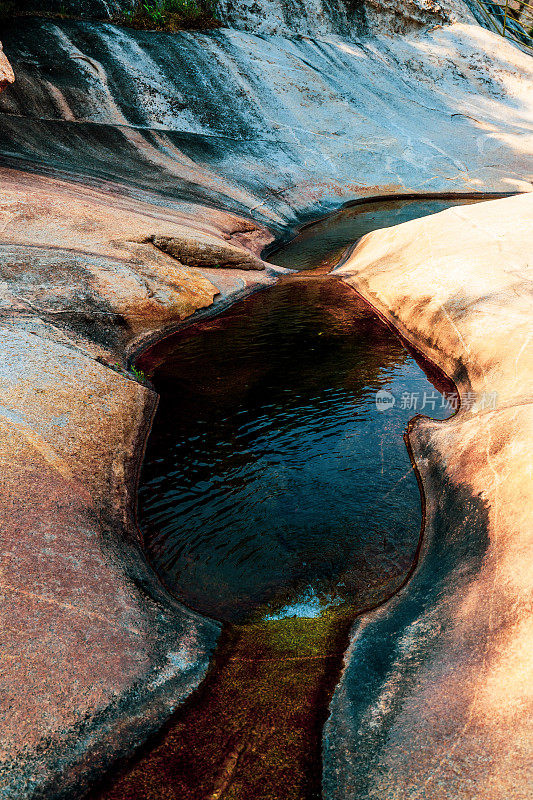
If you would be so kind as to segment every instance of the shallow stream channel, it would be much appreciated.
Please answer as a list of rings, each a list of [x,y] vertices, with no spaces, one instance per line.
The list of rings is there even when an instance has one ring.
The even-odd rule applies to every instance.
[[[441,420],[454,413],[457,399],[453,386],[399,339],[354,290],[329,273],[347,246],[367,232],[442,210],[459,200],[401,200],[353,206],[302,230],[294,240],[267,258],[296,272],[212,318],[201,320],[152,346],[138,361],[162,397],[148,443],[139,490],[139,518],[149,559],[166,586],[188,607],[223,622],[223,632],[211,670],[198,691],[181,707],[164,731],[99,797],[171,800],[304,800],[321,797],[321,733],[355,617],[387,600],[407,581],[416,563],[423,521],[423,501],[405,440],[409,420],[419,412]]]

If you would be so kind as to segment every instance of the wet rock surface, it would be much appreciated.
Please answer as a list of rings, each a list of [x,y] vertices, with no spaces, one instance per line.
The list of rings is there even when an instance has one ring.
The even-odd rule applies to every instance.
[[[137,470],[157,397],[128,373],[128,356],[145,342],[196,314],[209,313],[275,278],[273,271],[186,266],[150,243],[150,237],[212,237],[258,259],[269,240],[302,220],[357,197],[413,192],[526,191],[531,189],[532,62],[508,43],[474,25],[460,23],[395,37],[268,37],[229,29],[203,34],[150,34],[90,23],[35,20],[3,26],[4,48],[17,79],[0,97],[2,175],[0,225],[2,359],[0,390],[3,633],[1,787],[5,798],[76,797],[120,755],[138,746],[202,680],[218,634],[217,626],[184,610],[162,589],[145,563],[133,513]],[[400,748],[378,747],[365,792],[397,794],[400,784],[376,787],[398,771],[383,772],[383,763],[402,764],[404,785],[420,787],[446,764],[459,771],[452,796],[468,798],[472,780],[481,775],[485,797],[525,797],[524,691],[520,688],[527,652],[517,631],[526,618],[514,616],[528,584],[522,558],[527,545],[527,485],[514,483],[515,468],[527,475],[529,454],[518,435],[530,423],[526,392],[519,408],[510,389],[511,353],[521,371],[526,350],[515,336],[516,303],[528,303],[521,287],[529,280],[522,264],[503,278],[497,294],[480,281],[476,315],[469,315],[462,268],[450,269],[446,291],[461,300],[447,312],[473,354],[482,336],[460,327],[463,319],[483,319],[484,340],[495,347],[491,370],[507,406],[483,416],[484,439],[477,418],[457,419],[457,427],[420,425],[420,458],[427,448],[446,464],[446,477],[488,522],[469,567],[456,567],[468,599],[449,588],[451,628],[466,619],[457,663],[444,636],[431,678],[426,696],[412,691],[413,705],[394,718]],[[354,699],[337,700],[339,749],[329,728],[326,791],[350,795],[353,738],[341,732],[356,727]],[[419,310],[437,299],[438,260],[421,266],[417,281],[404,286],[397,317],[423,348],[425,339],[412,326],[421,319],[441,330],[439,311],[428,321]],[[459,345],[442,334],[434,358],[452,365]],[[405,761],[415,730],[425,739],[424,759]],[[462,684],[461,694],[449,688],[444,665],[458,663]],[[507,211],[500,211],[477,243],[482,255]],[[470,759],[475,740],[493,770],[490,775]],[[478,698],[465,718],[452,710],[473,692]],[[505,334],[487,336],[488,321],[496,311]],[[460,351],[465,372],[474,383],[477,366]],[[480,666],[474,639],[486,642],[484,668]],[[425,729],[412,722],[423,698]],[[0,61],[0,82],[13,80],[8,64]],[[508,205],[509,210],[514,225],[524,217],[521,207]],[[494,586],[492,612],[485,606],[486,588]],[[489,434],[496,450],[484,462]],[[411,636],[424,644],[423,632],[414,627]],[[510,355],[499,368],[499,347]],[[450,742],[457,759],[447,762]],[[389,275],[391,292],[400,274]],[[507,229],[501,244],[516,235]]]

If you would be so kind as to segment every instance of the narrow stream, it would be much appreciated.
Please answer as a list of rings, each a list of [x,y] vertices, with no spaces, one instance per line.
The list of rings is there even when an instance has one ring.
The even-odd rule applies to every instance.
[[[269,260],[301,271],[233,306],[218,317],[201,321],[151,347],[139,361],[162,396],[148,445],[139,492],[139,515],[150,561],[166,585],[188,606],[225,623],[214,665],[198,692],[179,710],[163,735],[99,797],[174,800],[303,800],[320,797],[320,738],[329,700],[339,673],[350,627],[356,615],[383,602],[405,582],[415,562],[422,519],[420,493],[404,440],[409,419],[420,412],[439,419],[453,414],[456,398],[452,386],[406,347],[351,288],[327,273],[347,245],[370,230],[440,210],[453,201],[400,201],[349,208],[305,230]]]

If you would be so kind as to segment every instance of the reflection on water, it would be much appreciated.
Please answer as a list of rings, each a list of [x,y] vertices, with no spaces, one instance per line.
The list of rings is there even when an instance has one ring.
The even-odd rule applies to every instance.
[[[163,341],[146,358],[162,400],[147,452],[139,497],[141,518],[151,560],[168,585],[191,607],[214,617],[233,621],[243,619],[264,604],[297,603],[292,613],[312,615],[313,602],[361,602],[380,584],[403,575],[412,563],[420,532],[420,496],[402,436],[413,413],[409,397],[431,400],[436,418],[450,415],[433,386],[401,342],[347,286],[332,277],[285,281],[244,301],[220,317]],[[376,393],[386,388],[397,399],[394,407],[381,411],[376,406]]]
[[[438,199],[410,200],[400,199],[353,205],[329,216],[319,222],[305,228],[290,242],[268,257],[270,262],[295,270],[312,270],[327,271],[338,262],[345,248],[367,233],[376,229],[390,227],[417,218],[436,213],[450,207],[478,202],[483,198],[471,199]]]

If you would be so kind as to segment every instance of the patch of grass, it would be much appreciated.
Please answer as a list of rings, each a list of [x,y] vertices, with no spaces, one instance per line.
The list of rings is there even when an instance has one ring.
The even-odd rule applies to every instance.
[[[216,15],[216,0],[139,0],[135,9],[122,15],[119,21],[130,27],[143,30],[176,31],[185,29],[217,27],[221,24]]]
[[[147,379],[145,374],[142,370],[138,370],[135,366],[132,365],[130,369],[133,374],[137,380],[138,381],[143,384],[147,384]]]

